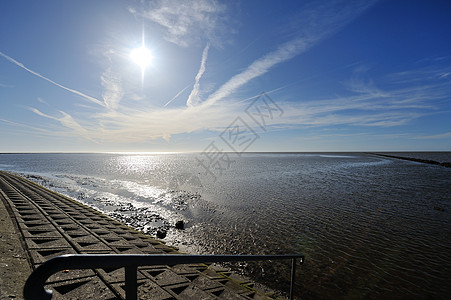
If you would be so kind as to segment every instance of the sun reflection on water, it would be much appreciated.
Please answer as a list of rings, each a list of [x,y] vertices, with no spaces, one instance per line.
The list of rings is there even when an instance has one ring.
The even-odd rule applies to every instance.
[[[124,174],[134,174],[147,175],[151,175],[150,171],[151,172],[156,170],[157,166],[161,164],[161,158],[157,155],[123,155],[117,157],[115,162],[120,172]]]

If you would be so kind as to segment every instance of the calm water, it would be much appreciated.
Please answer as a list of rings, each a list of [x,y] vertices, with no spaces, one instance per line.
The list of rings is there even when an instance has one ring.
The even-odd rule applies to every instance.
[[[303,253],[307,261],[299,268],[298,291],[304,298],[423,298],[446,299],[450,293],[451,264],[449,258],[451,251],[450,232],[451,168],[423,164],[356,153],[250,154],[241,157],[231,154],[226,166],[221,169],[204,169],[198,160],[206,158],[200,154],[0,154],[0,169],[26,174],[29,178],[99,209],[153,235],[158,230],[167,232],[166,241],[186,252],[226,254],[274,254]],[[289,278],[288,267],[282,264],[241,264],[237,270],[271,286],[286,290]],[[451,161],[451,153],[403,153],[411,157]],[[173,226],[177,220],[184,220],[186,230],[177,230]]]

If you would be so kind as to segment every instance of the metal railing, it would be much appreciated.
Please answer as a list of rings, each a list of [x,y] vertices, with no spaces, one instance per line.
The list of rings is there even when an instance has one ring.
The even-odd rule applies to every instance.
[[[64,255],[53,258],[47,261],[34,270],[27,280],[24,287],[24,296],[26,300],[33,299],[40,300],[52,299],[52,291],[44,289],[45,283],[50,276],[60,271],[72,269],[86,269],[125,268],[125,294],[127,300],[133,299],[137,299],[137,268],[140,266],[188,264],[199,263],[231,262],[248,261],[281,260],[292,259],[290,291],[290,299],[293,299],[294,293],[294,285],[297,259],[303,264],[304,259],[304,255],[186,255],[182,254],[158,255],[149,254],[123,255],[118,254],[104,255],[91,254],[91,255],[76,254],[74,255]]]

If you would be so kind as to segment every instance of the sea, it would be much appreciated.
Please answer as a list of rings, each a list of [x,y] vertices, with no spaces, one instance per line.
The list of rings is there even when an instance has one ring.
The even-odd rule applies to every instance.
[[[219,156],[213,153],[80,153],[0,154],[0,170],[13,172],[92,207],[152,236],[158,235],[163,241],[185,253],[208,254],[303,254],[305,261],[297,267],[296,295],[304,299],[448,299],[451,294],[451,226],[450,222],[451,196],[451,168],[363,153],[341,153],[223,153]],[[290,280],[290,262],[263,262],[229,265],[236,272],[284,293],[288,292]],[[446,162],[451,162],[451,152],[412,153],[386,153],[387,154]],[[174,224],[183,221],[184,229],[177,229]]]

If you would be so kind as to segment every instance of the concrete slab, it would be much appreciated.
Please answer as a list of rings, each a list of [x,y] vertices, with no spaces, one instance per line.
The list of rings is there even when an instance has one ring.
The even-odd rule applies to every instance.
[[[30,249],[34,249],[53,248],[68,248],[72,246],[63,238],[61,236],[60,238],[56,237],[39,237],[37,238],[25,238],[25,242],[27,247]]]
[[[9,214],[0,206],[0,276],[0,295],[10,294],[21,300],[21,289],[32,268],[36,268],[50,258],[65,254],[158,254],[169,254],[179,252],[161,242],[134,230],[117,221],[65,197],[45,189],[16,176],[0,171],[0,191],[3,198],[0,203],[6,203],[11,206]],[[186,264],[188,265],[139,267],[137,275],[139,299],[253,299],[259,294],[249,288],[227,278],[228,272],[221,274],[203,264]],[[54,274],[47,282],[47,287],[54,291],[54,299],[124,299],[125,273],[123,268],[106,270],[67,270]],[[19,222],[16,229],[12,221],[16,218]]]
[[[75,299],[90,299],[107,300],[118,299],[112,292],[101,280],[96,277],[92,277],[88,278],[84,278],[73,280],[65,281],[48,285],[45,287],[53,291],[53,295],[52,299],[60,300]]]

